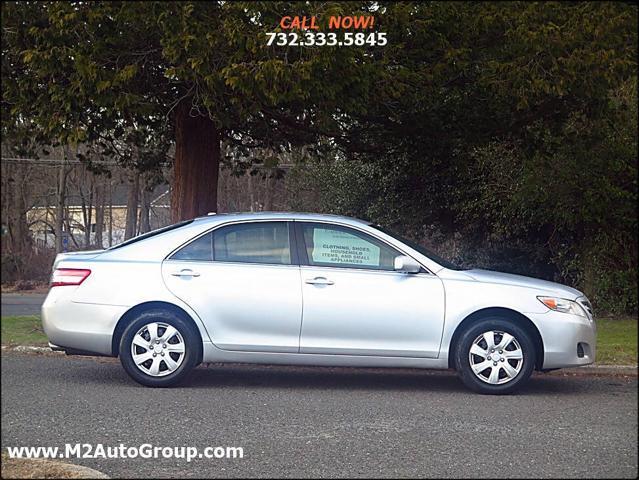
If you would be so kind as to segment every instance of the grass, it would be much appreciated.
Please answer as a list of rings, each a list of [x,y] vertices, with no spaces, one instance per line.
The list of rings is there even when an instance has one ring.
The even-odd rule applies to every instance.
[[[9,317],[2,317],[0,321],[1,329],[1,339],[2,345],[47,345],[48,341],[46,335],[44,334],[39,316],[11,316]]]
[[[614,319],[610,318],[597,319],[597,346],[596,363],[600,364],[615,365],[637,365],[637,361],[638,349],[637,345],[638,331],[638,323],[637,319],[629,318]]]
[[[597,320],[598,337],[597,356],[597,363],[609,365],[637,365],[637,350],[638,320],[631,318],[603,318]],[[2,317],[1,322],[1,339],[3,345],[47,345],[48,341],[44,333],[38,316],[14,316],[12,317]]]

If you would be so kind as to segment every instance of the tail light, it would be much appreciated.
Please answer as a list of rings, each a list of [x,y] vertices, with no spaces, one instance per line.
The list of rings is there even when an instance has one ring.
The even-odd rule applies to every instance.
[[[90,274],[92,270],[86,269],[59,268],[54,270],[51,280],[51,287],[62,286],[79,286]]]

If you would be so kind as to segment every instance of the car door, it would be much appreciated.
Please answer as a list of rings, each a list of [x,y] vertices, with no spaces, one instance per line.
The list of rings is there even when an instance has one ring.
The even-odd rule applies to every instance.
[[[190,306],[202,319],[214,344],[221,349],[232,350],[297,353],[299,349],[299,339],[302,310],[302,299],[299,267],[295,250],[291,248],[292,242],[292,224],[285,221],[256,221],[224,225],[202,235],[178,250],[163,262],[162,270],[164,281],[171,292]]]
[[[427,271],[411,274],[394,272],[394,258],[402,253],[384,242],[358,229],[329,223],[307,222],[295,222],[301,267],[303,298],[303,317],[300,344],[300,353],[423,357],[434,358],[438,356],[444,321],[444,288],[440,279]]]

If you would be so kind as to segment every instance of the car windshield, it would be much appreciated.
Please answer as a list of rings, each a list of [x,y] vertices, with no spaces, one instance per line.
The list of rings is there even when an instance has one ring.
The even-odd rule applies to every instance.
[[[107,250],[112,250],[120,248],[137,242],[172,230],[180,228],[189,224],[193,222],[193,219],[184,221],[171,225],[157,229],[129,239],[123,242],[113,246]]]
[[[445,259],[423,246],[415,242],[405,238],[386,228],[376,225],[370,225],[374,228],[404,243],[420,253],[434,261],[445,268],[452,270],[465,270],[465,269]]]

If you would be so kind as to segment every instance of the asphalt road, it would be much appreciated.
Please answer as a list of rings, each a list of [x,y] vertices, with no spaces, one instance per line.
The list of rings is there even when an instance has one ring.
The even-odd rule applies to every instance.
[[[4,293],[0,295],[1,301],[1,316],[34,315],[40,315],[40,310],[46,296],[46,294],[31,293],[25,294],[6,294]]]
[[[33,356],[2,354],[2,446],[60,446],[78,443],[137,446],[147,443],[157,446],[242,446],[244,459],[153,460],[89,459],[71,461],[100,470],[113,477],[464,477],[506,478],[511,477],[637,477],[637,377],[538,375],[519,395],[499,397],[481,396],[468,392],[452,373],[411,370],[353,369],[230,365],[199,367],[181,389],[148,389],[131,382],[115,360],[57,356]]]

